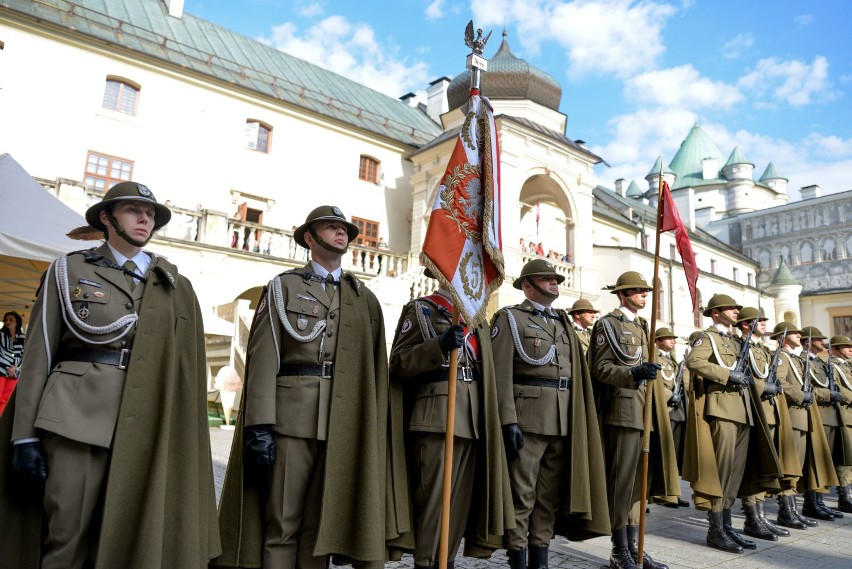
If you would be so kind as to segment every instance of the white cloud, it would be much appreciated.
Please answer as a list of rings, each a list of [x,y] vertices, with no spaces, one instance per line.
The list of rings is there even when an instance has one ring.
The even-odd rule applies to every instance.
[[[296,5],[296,12],[301,16],[307,18],[313,18],[321,15],[324,11],[324,6],[322,2],[305,2]]]
[[[367,24],[351,22],[343,16],[333,15],[302,31],[294,24],[289,22],[273,27],[271,37],[259,39],[276,48],[352,79],[390,96],[397,97],[407,92],[416,92],[428,83],[428,65],[421,61],[409,61],[399,56],[400,48],[395,45],[382,45],[377,41],[373,28]]]
[[[835,135],[823,135],[816,133],[812,133],[805,140],[806,145],[812,152],[817,154],[822,157],[841,157],[852,158],[852,138],[848,139],[843,139]]]
[[[713,108],[727,109],[744,99],[742,93],[734,86],[721,81],[714,81],[701,75],[692,65],[687,65],[642,73],[629,79],[625,84],[625,97],[641,102],[659,105],[670,108],[677,107],[688,109]]]
[[[754,45],[755,41],[753,34],[749,32],[738,34],[728,41],[722,46],[722,53],[725,58],[730,59],[735,59],[739,58],[742,52],[750,48]]]
[[[807,105],[817,100],[833,100],[837,95],[832,91],[828,76],[828,60],[823,56],[816,56],[811,64],[801,60],[781,61],[775,58],[760,59],[753,70],[740,78],[739,85],[743,88],[754,92],[761,97],[769,96],[769,106],[782,101],[793,106]]]
[[[426,14],[427,18],[431,20],[439,19],[444,16],[443,8],[444,0],[433,0],[426,9]]]
[[[810,25],[814,20],[814,16],[807,14],[802,14],[794,18],[795,23],[800,26],[805,26]]]
[[[576,75],[600,73],[628,77],[642,70],[652,69],[665,50],[663,30],[666,21],[676,12],[676,8],[668,4],[646,1],[636,3],[631,0],[578,0],[573,2],[546,0],[497,0],[485,3],[473,0],[471,6],[476,25],[484,28],[488,25],[502,25],[506,22],[516,22],[522,45],[535,53],[543,41],[554,41],[566,50],[569,63],[569,74]]]

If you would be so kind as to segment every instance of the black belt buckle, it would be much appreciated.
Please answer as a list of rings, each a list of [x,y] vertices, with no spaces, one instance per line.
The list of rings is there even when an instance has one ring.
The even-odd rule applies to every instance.
[[[325,361],[320,365],[322,365],[321,378],[324,379],[332,379],[333,374],[334,362],[332,361]]]
[[[466,383],[471,383],[474,379],[473,368],[466,366],[458,368],[462,375],[458,379],[462,380]]]
[[[119,351],[119,355],[118,362],[116,365],[117,368],[121,370],[126,370],[129,364],[130,360],[130,349],[125,348]]]
[[[570,378],[566,377],[559,377],[558,380],[558,390],[563,391],[568,389],[570,385]]]

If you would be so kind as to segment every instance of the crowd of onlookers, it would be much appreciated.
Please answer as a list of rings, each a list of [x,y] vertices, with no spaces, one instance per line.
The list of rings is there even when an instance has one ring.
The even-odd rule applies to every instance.
[[[573,263],[573,259],[571,253],[560,253],[553,249],[548,249],[545,253],[545,249],[542,242],[537,243],[533,241],[526,242],[525,239],[521,238],[519,246],[521,251],[530,254],[545,258],[546,259],[552,261],[568,263]]]

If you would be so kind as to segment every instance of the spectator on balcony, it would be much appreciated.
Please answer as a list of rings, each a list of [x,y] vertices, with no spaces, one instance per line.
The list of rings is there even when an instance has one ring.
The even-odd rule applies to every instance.
[[[377,257],[378,261],[378,267],[377,274],[381,274],[383,258],[384,256],[381,251],[387,251],[389,248],[388,244],[385,242],[383,237],[379,237],[377,245],[377,249],[380,251]]]
[[[535,253],[537,256],[544,257],[545,255],[543,245],[543,243],[539,242],[535,248]]]

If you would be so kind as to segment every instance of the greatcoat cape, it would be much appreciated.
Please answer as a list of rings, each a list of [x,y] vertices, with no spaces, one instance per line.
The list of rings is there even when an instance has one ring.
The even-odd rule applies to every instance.
[[[202,317],[191,283],[163,258],[153,255],[143,298],[114,437],[106,490],[96,569],[204,568],[220,551],[207,415],[206,364]],[[14,394],[0,420],[0,466],[0,533],[6,542],[0,549],[0,568],[39,569],[42,537],[42,485],[25,485],[18,481],[12,469],[10,440],[15,406]]]
[[[335,554],[349,560],[359,560],[362,567],[382,567],[386,558],[386,542],[411,529],[402,434],[401,392],[388,388],[388,369],[383,317],[378,299],[353,275],[345,272],[339,285],[341,330],[338,337],[326,452],[326,464],[321,518],[314,555]],[[242,398],[219,509],[223,554],[210,564],[217,567],[261,568],[264,534],[265,490],[259,480],[243,467],[243,422],[246,398]],[[266,287],[260,296],[262,300],[268,293]]]

